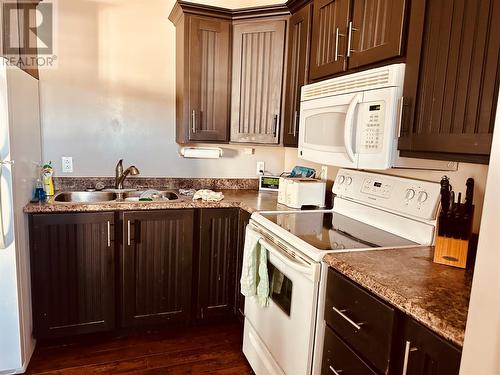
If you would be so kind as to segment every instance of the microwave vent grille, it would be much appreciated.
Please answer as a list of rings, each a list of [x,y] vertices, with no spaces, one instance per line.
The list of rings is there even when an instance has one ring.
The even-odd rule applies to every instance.
[[[336,78],[303,87],[302,96],[302,100],[306,100],[335,95],[343,93],[361,91],[385,87],[390,84],[391,76],[389,69],[385,69],[369,74],[356,74],[351,76]]]

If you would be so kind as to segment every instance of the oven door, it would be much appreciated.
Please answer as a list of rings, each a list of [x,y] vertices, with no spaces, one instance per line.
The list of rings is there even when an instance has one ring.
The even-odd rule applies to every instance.
[[[261,239],[261,243],[268,251],[268,274],[270,282],[270,297],[268,306],[263,308],[258,305],[255,298],[247,298],[245,302],[245,320],[243,350],[256,375],[292,374],[311,374],[314,337],[319,281],[320,265],[313,262],[309,263],[299,258],[293,258],[293,253]]]
[[[299,138],[299,158],[319,163],[351,168],[357,168],[359,156],[357,150],[356,138],[359,106],[363,102],[364,92],[354,93],[309,100],[301,102]]]

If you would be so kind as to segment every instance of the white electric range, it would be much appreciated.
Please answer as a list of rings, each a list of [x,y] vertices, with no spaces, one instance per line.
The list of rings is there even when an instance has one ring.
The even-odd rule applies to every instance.
[[[321,262],[325,254],[337,252],[378,250],[432,245],[435,237],[436,219],[439,204],[440,188],[439,183],[404,178],[360,171],[341,169],[338,173],[333,189],[335,196],[333,210],[261,212],[252,214],[248,229],[257,232],[261,243],[268,252],[268,275],[270,283],[269,307],[261,308],[253,297],[245,300],[245,317],[243,351],[256,375],[274,375],[280,374],[293,375],[320,374],[324,331],[323,317],[325,300],[327,265]]]

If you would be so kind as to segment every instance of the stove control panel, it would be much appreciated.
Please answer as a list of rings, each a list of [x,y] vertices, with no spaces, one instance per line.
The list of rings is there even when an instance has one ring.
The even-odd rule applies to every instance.
[[[406,178],[369,172],[353,170],[341,169],[338,173],[332,190],[335,195],[351,200],[369,204],[379,208],[417,217],[426,220],[433,220],[436,218],[440,195],[440,184],[436,182],[425,181]]]

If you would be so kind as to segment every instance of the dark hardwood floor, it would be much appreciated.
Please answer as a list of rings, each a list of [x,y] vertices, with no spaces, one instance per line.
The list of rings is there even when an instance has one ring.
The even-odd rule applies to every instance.
[[[71,343],[46,345],[39,345],[36,350],[30,363],[27,374],[62,374],[66,375],[83,374],[210,374],[252,374],[251,370],[241,350],[242,344],[242,326],[232,322],[213,326],[195,327],[171,331],[139,333],[118,337],[103,335],[79,339]]]

